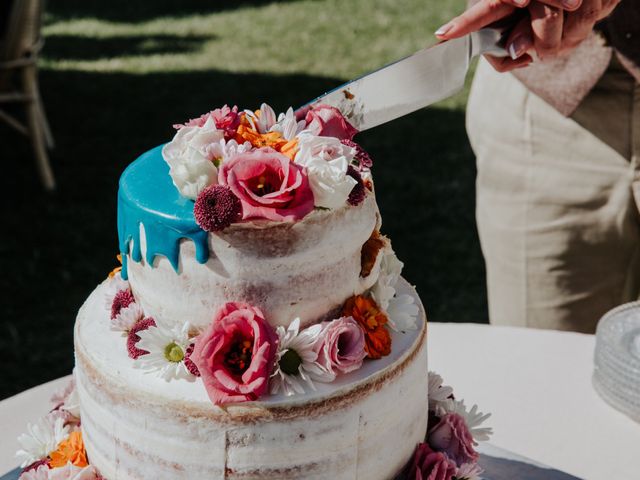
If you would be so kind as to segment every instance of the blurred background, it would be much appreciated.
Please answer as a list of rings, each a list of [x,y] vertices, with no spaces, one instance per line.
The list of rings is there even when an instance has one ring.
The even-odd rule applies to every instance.
[[[117,263],[116,197],[119,174],[139,154],[172,138],[173,125],[227,103],[253,109],[265,101],[279,111],[300,105],[344,81],[435,42],[433,33],[443,22],[464,9],[464,0],[302,0],[298,1],[200,0],[56,0],[46,3],[43,30],[45,44],[38,63],[41,94],[57,147],[49,153],[58,187],[47,193],[40,183],[30,141],[0,122],[0,146],[3,224],[0,248],[2,259],[0,341],[2,360],[0,399],[70,372],[73,366],[73,325],[76,313],[89,293]],[[356,139],[372,154],[378,201],[383,217],[383,231],[390,236],[399,258],[405,262],[404,276],[417,287],[432,322],[487,322],[484,270],[474,219],[475,162],[464,129],[465,92],[442,103],[359,135]]]

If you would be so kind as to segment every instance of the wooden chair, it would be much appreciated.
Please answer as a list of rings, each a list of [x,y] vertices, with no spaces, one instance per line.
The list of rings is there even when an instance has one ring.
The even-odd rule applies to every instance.
[[[0,40],[0,107],[4,104],[23,104],[26,121],[21,121],[0,108],[0,120],[29,137],[32,144],[41,181],[46,189],[51,190],[55,189],[55,180],[49,161],[47,147],[53,148],[54,142],[45,114],[39,91],[37,65],[38,56],[43,44],[41,31],[43,0],[14,0],[9,16],[4,36]]]

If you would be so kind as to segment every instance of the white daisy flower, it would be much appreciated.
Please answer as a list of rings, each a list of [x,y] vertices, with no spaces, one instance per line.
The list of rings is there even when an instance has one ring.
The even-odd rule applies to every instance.
[[[46,457],[57,448],[57,445],[69,435],[69,429],[64,424],[64,420],[59,416],[44,416],[34,424],[29,423],[27,427],[27,433],[21,434],[18,438],[18,442],[22,448],[16,452],[16,457],[21,463],[21,469],[33,463]]]
[[[413,296],[406,294],[401,294],[393,297],[389,299],[386,311],[388,317],[389,325],[396,331],[417,330],[417,317],[419,313],[419,309]]]
[[[217,168],[223,163],[233,157],[239,154],[250,151],[253,148],[250,142],[245,142],[240,144],[234,139],[227,141],[221,139],[217,142],[215,142],[207,146],[207,153],[212,159],[212,161]]]
[[[257,113],[250,110],[245,110],[246,118],[253,129],[262,134],[269,132],[277,120],[275,112],[270,106],[265,103],[263,103]]]
[[[115,318],[111,320],[110,326],[110,330],[120,332],[124,335],[125,337],[130,329],[140,320],[144,317],[144,313],[141,307],[136,302],[132,302],[129,306],[122,308]]]
[[[375,301],[386,312],[389,306],[389,301],[395,296],[396,292],[395,287],[400,277],[404,264],[399,260],[390,246],[384,248],[380,264],[380,273],[378,279],[372,288],[371,293]]]
[[[443,384],[443,378],[438,374],[432,371],[428,371],[428,392],[429,410],[435,410],[436,406],[449,401],[453,393],[452,387]]]
[[[483,469],[476,463],[464,463],[457,470],[454,478],[457,480],[481,480],[481,474],[483,473]]]
[[[440,417],[448,413],[452,413],[460,415],[464,420],[475,442],[483,441],[487,441],[493,432],[492,428],[479,426],[492,415],[490,413],[484,414],[478,411],[478,406],[474,404],[472,408],[468,412],[463,400],[456,400],[450,399],[445,402],[441,402],[435,409],[436,413]]]
[[[149,353],[138,357],[134,362],[134,367],[142,369],[149,373],[155,373],[167,382],[173,379],[185,379],[193,382],[196,378],[189,372],[184,363],[185,353],[190,343],[189,334],[190,326],[188,322],[181,327],[176,325],[171,328],[161,324],[156,327],[151,327],[137,333],[140,338],[136,346],[140,349],[148,351]]]
[[[297,121],[295,115],[294,111],[290,106],[286,113],[280,113],[276,122],[270,129],[271,132],[279,132],[282,134],[283,138],[289,141],[293,139],[304,130],[306,123],[304,120]]]
[[[51,401],[56,409],[59,408],[64,411],[68,412],[72,416],[78,418],[80,417],[80,403],[75,380],[75,375],[63,389],[53,394],[51,398]]]
[[[276,357],[276,367],[274,372],[271,376],[270,389],[271,394],[276,394],[281,391],[287,396],[305,393],[305,385],[315,390],[314,380],[321,382],[328,382],[332,381],[332,375],[320,366],[316,361],[318,356],[314,348],[322,329],[322,325],[316,324],[299,332],[300,319],[296,318],[285,331],[284,326],[278,326],[276,330],[279,339]]]

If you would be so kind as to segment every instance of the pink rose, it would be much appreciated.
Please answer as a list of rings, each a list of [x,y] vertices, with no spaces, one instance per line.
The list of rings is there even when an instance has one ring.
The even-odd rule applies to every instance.
[[[190,358],[198,368],[210,399],[216,405],[233,402],[254,401],[266,392],[277,349],[275,332],[265,320],[260,309],[241,303],[227,303],[217,313],[209,327],[196,339],[194,350]]]
[[[409,472],[408,479],[423,480],[449,480],[453,479],[457,469],[455,464],[445,453],[433,451],[427,443],[420,443],[417,447],[412,460]]]
[[[474,441],[470,431],[463,417],[455,413],[446,413],[436,425],[429,430],[427,440],[430,446],[435,450],[444,452],[455,461],[458,465],[471,462],[476,462],[480,455],[473,449]]]
[[[323,329],[320,335],[320,341],[317,343],[316,350],[318,354],[317,362],[329,372],[335,376],[336,372],[347,373],[360,368],[366,355],[365,346],[365,337],[363,331],[353,317],[344,317],[328,322],[323,322]]]
[[[302,167],[292,162],[284,155],[268,147],[262,148],[239,154],[224,162],[219,171],[219,183],[230,187],[232,192],[239,198],[242,205],[242,219],[261,218],[278,221],[293,221],[301,219],[314,209],[314,200],[307,176]]]
[[[351,125],[337,108],[327,105],[319,105],[314,107],[307,112],[305,120],[307,125],[306,129],[318,136],[335,137],[339,139],[346,139],[351,140],[358,131]]]

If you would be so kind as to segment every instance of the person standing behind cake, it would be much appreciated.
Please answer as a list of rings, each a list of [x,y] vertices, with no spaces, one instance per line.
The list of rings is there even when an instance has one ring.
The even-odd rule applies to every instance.
[[[506,42],[511,59],[486,58],[480,61],[467,106],[467,131],[478,162],[476,212],[479,235],[486,264],[490,322],[494,324],[593,332],[600,317],[612,307],[638,298],[640,287],[640,61],[640,0],[481,0],[435,32],[440,40],[455,38],[512,15],[521,18]]]

